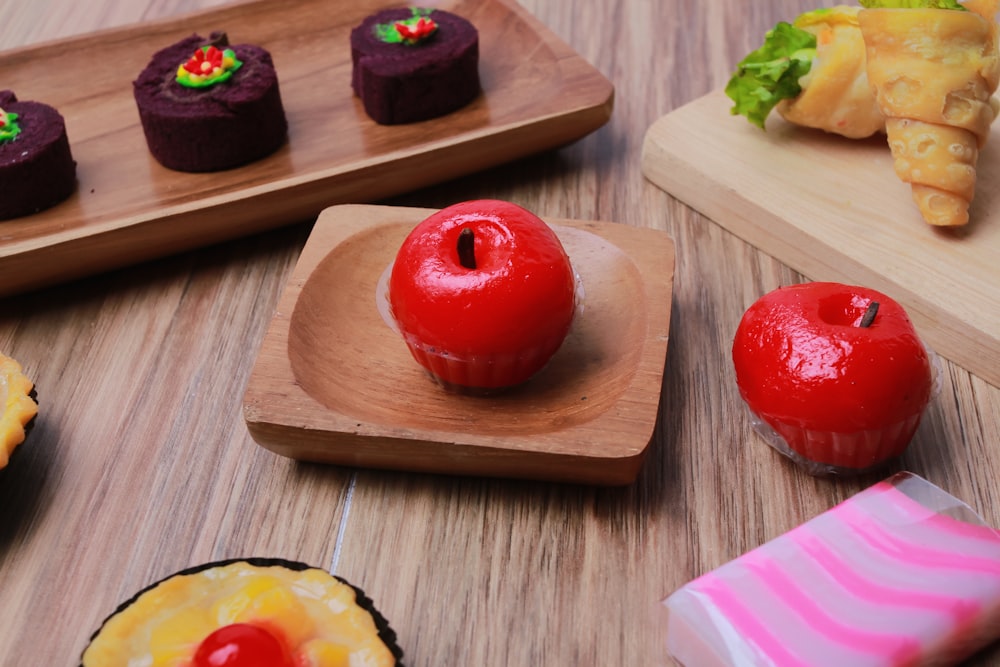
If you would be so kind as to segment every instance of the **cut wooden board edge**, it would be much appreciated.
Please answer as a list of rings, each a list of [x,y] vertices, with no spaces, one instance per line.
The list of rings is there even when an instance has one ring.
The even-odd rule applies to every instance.
[[[652,183],[727,230],[812,280],[841,282],[865,285],[887,293],[904,305],[926,343],[940,355],[995,386],[1000,386],[1000,331],[990,331],[970,326],[946,299],[934,301],[900,280],[888,277],[869,264],[822,243],[806,230],[784,219],[778,212],[756,200],[733,183],[720,180],[711,159],[685,145],[691,138],[686,116],[691,114],[709,98],[718,97],[716,92],[688,104],[660,118],[651,125],[644,137],[641,160],[642,173]],[[995,308],[995,304],[983,304]]]

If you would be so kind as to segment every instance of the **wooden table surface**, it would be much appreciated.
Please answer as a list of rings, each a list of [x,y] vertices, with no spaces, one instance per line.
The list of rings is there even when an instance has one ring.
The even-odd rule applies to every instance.
[[[839,480],[810,478],[775,454],[752,433],[735,386],[728,349],[741,314],[760,294],[803,278],[646,182],[640,171],[641,140],[652,121],[724,84],[733,66],[775,22],[815,6],[806,0],[598,1],[523,0],[522,4],[612,81],[617,94],[610,124],[568,147],[380,203],[433,207],[480,196],[513,200],[546,216],[610,221],[665,230],[674,238],[677,254],[670,339],[658,429],[638,481],[625,488],[604,488],[362,470],[293,462],[258,447],[248,435],[241,409],[243,392],[274,307],[310,231],[309,219],[282,229],[4,300],[0,309],[0,349],[20,360],[37,384],[41,411],[30,438],[0,478],[0,666],[74,665],[89,635],[116,604],[153,580],[202,561],[247,555],[284,557],[329,568],[365,589],[396,628],[409,665],[651,665],[663,662],[655,613],[658,601],[687,581],[796,526],[897,469],[912,469],[966,501],[994,526],[1000,526],[1000,389],[946,362],[942,392],[933,402],[908,453],[886,472]],[[219,5],[212,0],[34,0],[0,4],[0,50]],[[1000,665],[996,646],[969,664]]]

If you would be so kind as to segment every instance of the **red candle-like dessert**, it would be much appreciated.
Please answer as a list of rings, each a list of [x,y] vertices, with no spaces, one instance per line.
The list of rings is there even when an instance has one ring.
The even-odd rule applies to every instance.
[[[871,289],[826,282],[816,282],[780,288],[760,298],[745,312],[735,335],[732,354],[740,393],[768,433],[770,443],[814,474],[858,472],[871,469],[902,453],[911,441],[932,394],[932,362],[904,309],[890,297]]]
[[[521,384],[537,373],[558,350],[569,331],[576,307],[576,280],[568,257],[555,232],[538,217],[518,205],[496,200],[480,200],[460,203],[437,212],[420,223],[405,239],[393,264],[388,287],[391,313],[414,358],[444,385],[482,389],[494,389]]]

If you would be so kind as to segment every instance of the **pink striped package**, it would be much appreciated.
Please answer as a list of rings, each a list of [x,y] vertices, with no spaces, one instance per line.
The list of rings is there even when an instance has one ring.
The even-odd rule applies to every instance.
[[[779,667],[882,667],[952,665],[1000,637],[1000,534],[984,523],[969,507],[916,474],[900,473],[869,488],[806,523],[683,586],[665,600],[667,651],[684,667],[758,666]]]

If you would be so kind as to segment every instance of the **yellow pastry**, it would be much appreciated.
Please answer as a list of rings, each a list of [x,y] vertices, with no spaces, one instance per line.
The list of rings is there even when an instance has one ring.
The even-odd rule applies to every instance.
[[[0,468],[4,468],[15,448],[25,440],[27,426],[36,415],[38,407],[33,395],[34,385],[23,373],[21,365],[10,357],[0,354],[0,406],[3,410],[0,414]]]
[[[809,72],[800,78],[801,93],[796,97],[779,102],[775,110],[788,122],[842,135],[849,138],[864,138],[884,130],[884,121],[868,81],[865,58],[865,48],[858,21],[859,7],[839,6],[830,9],[807,12],[796,18],[792,25],[816,35],[816,52]]]
[[[180,572],[148,588],[124,604],[102,624],[83,653],[81,667],[209,667],[222,664],[235,667],[395,667],[403,652],[395,645],[395,634],[359,589],[325,571],[289,561],[273,559],[248,559],[210,563]]]
[[[887,138],[898,178],[911,185],[912,195],[924,219],[932,225],[947,226],[965,225],[969,220],[968,209],[975,193],[977,156],[987,139],[999,105],[993,96],[1000,80],[996,16],[998,0],[979,0],[954,9],[899,7],[886,8],[886,2],[861,2],[868,7],[857,15],[866,48],[868,76],[886,124]]]
[[[735,102],[731,113],[744,115],[752,123],[762,128],[770,112],[773,108],[788,122],[852,138],[864,138],[883,131],[884,123],[868,81],[865,63],[865,49],[858,22],[859,7],[840,5],[802,13],[791,23],[781,22],[767,32],[763,45],[743,58],[726,87],[726,94]]]

